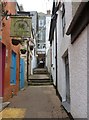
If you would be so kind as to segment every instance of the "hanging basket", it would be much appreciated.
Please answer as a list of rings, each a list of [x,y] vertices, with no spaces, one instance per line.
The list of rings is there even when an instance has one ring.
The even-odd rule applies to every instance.
[[[21,50],[21,54],[25,54],[26,53],[26,49],[21,49],[20,52]]]
[[[20,42],[20,40],[12,39],[12,44],[14,45],[18,45]]]
[[[30,50],[33,50],[33,46],[30,46]]]

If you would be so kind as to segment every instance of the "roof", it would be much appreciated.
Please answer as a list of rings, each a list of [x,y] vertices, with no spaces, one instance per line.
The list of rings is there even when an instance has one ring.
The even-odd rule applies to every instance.
[[[50,26],[49,39],[49,40],[51,44],[54,36],[54,30],[56,26],[57,17],[57,13],[56,13],[59,9],[61,3],[59,2],[60,3],[56,6],[55,7],[55,2],[53,2],[52,14]]]

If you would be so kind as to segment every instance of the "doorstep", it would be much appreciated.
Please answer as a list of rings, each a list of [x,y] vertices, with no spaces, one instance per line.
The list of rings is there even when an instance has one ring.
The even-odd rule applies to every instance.
[[[70,112],[70,104],[69,103],[65,101],[66,102],[62,102],[62,104],[69,114]]]
[[[0,112],[10,104],[10,102],[2,102],[4,103],[0,103]]]

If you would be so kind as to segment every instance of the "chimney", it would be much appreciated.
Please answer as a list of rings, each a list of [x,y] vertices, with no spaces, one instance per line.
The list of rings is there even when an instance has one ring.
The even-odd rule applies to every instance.
[[[51,14],[51,10],[47,10],[47,15],[50,15]]]
[[[20,7],[20,11],[24,11],[22,3],[19,7]]]

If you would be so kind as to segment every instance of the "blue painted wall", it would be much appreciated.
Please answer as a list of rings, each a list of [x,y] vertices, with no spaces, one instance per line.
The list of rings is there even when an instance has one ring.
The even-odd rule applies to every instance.
[[[25,78],[24,73],[25,75],[25,64],[24,59],[21,58],[20,61],[20,89],[24,88],[24,84]]]

